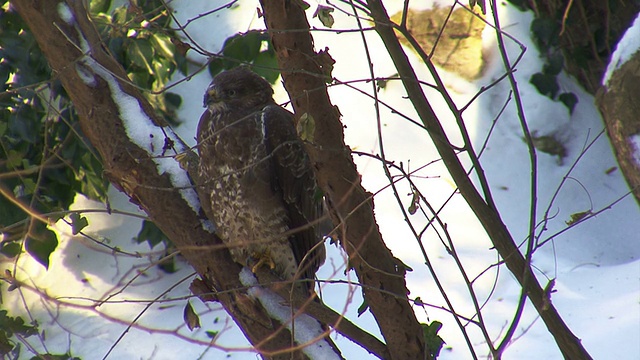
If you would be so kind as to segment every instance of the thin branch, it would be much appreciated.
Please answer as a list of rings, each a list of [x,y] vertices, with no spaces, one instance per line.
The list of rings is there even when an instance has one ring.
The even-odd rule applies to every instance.
[[[447,142],[440,140],[447,138],[443,130],[416,79],[416,75],[394,32],[394,28],[382,3],[377,0],[369,0],[368,4],[378,32],[384,43],[402,79],[408,95],[420,117],[424,121],[437,149],[461,193],[487,232],[495,247],[503,258],[508,268],[524,288],[525,292],[538,311],[565,357],[575,359],[590,359],[590,357],[576,336],[572,334],[553,306],[546,301],[544,292],[535,278],[528,263],[521,255],[506,227],[495,210],[483,200],[467,175],[459,160]]]

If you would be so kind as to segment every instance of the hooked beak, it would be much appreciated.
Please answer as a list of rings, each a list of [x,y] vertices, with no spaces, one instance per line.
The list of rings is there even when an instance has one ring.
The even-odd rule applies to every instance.
[[[203,106],[206,107],[215,103],[219,101],[218,92],[215,86],[211,84],[207,89],[204,96]]]

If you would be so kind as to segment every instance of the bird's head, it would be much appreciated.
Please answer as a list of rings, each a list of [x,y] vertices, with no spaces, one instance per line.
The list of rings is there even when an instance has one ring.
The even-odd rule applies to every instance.
[[[273,91],[270,84],[264,79],[250,70],[246,67],[240,67],[225,71],[215,76],[213,80],[207,89],[204,96],[204,106],[213,111],[226,111],[233,108],[252,109],[255,107],[262,107],[273,101],[272,99]]]

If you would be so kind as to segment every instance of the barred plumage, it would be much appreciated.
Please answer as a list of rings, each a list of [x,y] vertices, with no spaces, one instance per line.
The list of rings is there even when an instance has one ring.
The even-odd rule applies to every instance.
[[[241,67],[218,74],[208,88],[204,98],[207,109],[199,121],[197,138],[200,157],[199,174],[202,183],[198,192],[207,216],[216,223],[219,235],[229,248],[235,261],[244,266],[256,254],[269,255],[273,261],[275,273],[285,280],[292,280],[305,256],[305,262],[300,266],[299,279],[312,279],[325,257],[321,236],[314,225],[322,215],[322,202],[318,197],[315,180],[308,157],[302,143],[296,135],[293,114],[278,106],[272,99],[273,90],[268,82],[245,67]]]

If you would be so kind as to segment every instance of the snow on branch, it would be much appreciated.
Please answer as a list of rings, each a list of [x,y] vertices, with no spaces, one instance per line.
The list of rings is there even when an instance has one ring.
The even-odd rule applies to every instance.
[[[618,43],[614,52],[612,55],[602,80],[602,85],[609,86],[609,81],[614,71],[619,68],[631,59],[633,55],[640,51],[640,28],[640,15],[639,13],[632,25],[628,28],[623,36]]]
[[[269,316],[284,325],[288,330],[292,332],[296,343],[305,346],[301,351],[311,359],[341,359],[324,337],[324,331],[318,321],[304,313],[296,314],[292,320],[291,318],[293,314],[290,307],[285,305],[286,301],[277,294],[266,288],[259,286],[258,282],[253,273],[245,266],[239,274],[241,283],[248,288],[247,294],[258,301],[267,312]]]
[[[200,211],[199,199],[186,171],[181,168],[179,162],[167,151],[172,151],[174,155],[190,150],[171,128],[157,126],[145,112],[136,98],[123,91],[119,84],[119,79],[90,56],[91,50],[88,42],[77,24],[70,8],[64,3],[59,3],[57,7],[59,17],[76,30],[79,41],[79,49],[85,54],[76,64],[76,71],[78,75],[87,86],[92,87],[96,86],[96,81],[94,75],[99,77],[107,83],[113,101],[117,107],[127,135],[131,141],[149,154],[155,163],[159,174],[168,174],[172,185],[179,190],[181,196],[197,215]],[[204,228],[211,232],[214,228],[209,221],[203,221]]]

